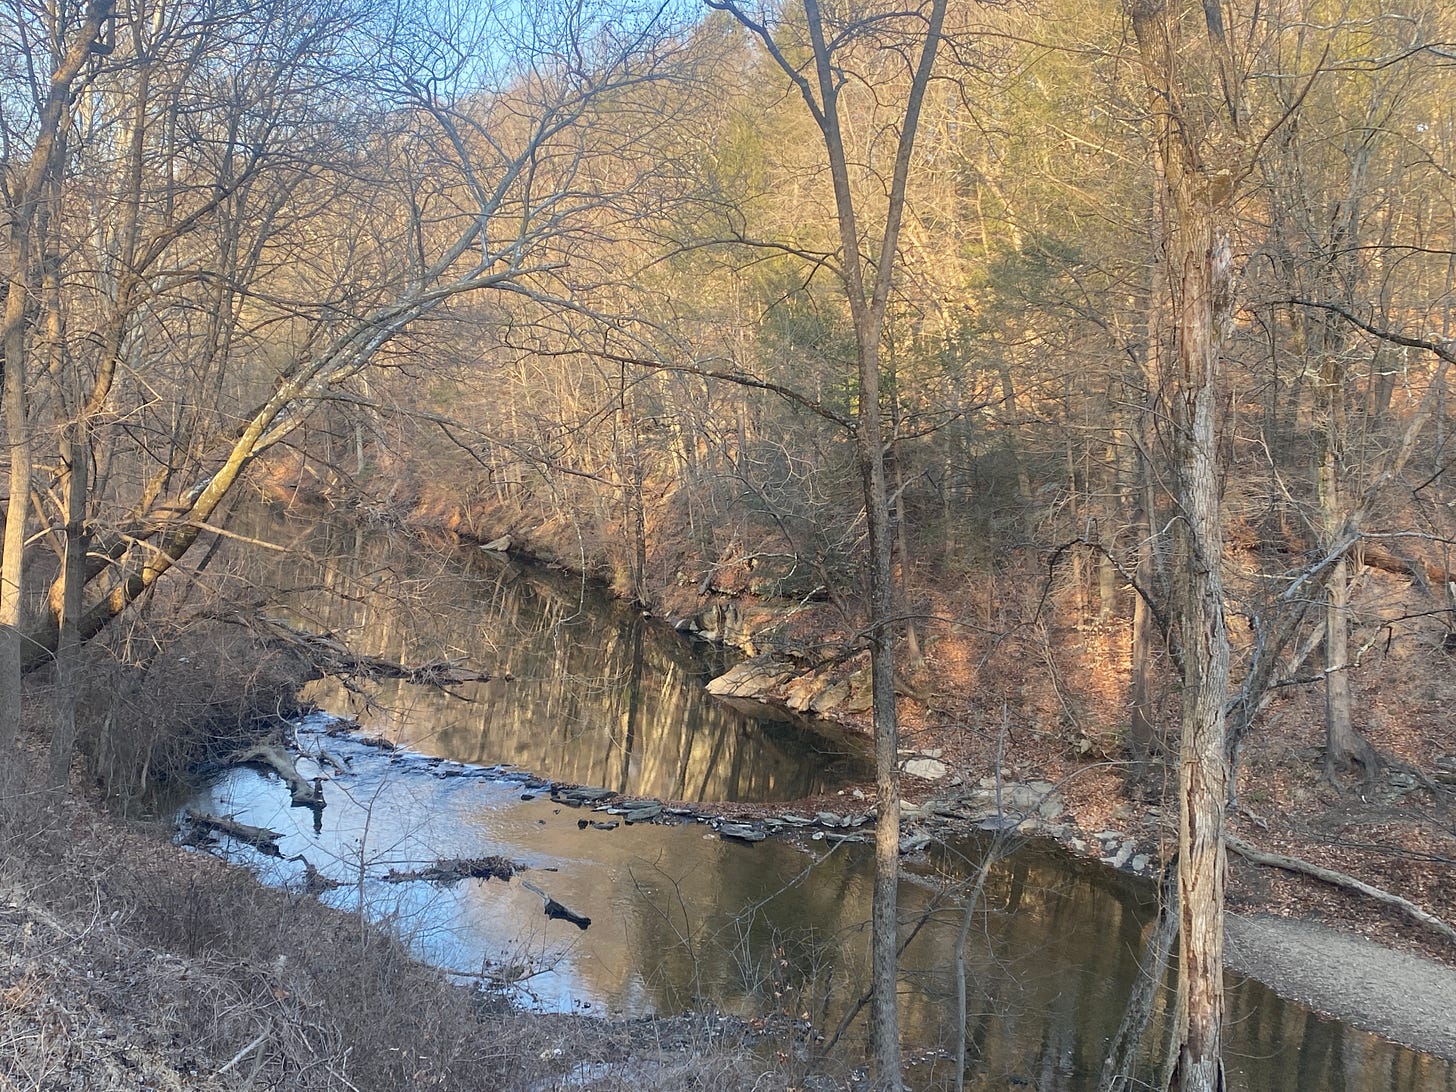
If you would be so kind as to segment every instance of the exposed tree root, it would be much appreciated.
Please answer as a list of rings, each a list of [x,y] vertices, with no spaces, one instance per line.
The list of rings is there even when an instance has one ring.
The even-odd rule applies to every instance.
[[[1308,876],[1329,884],[1357,892],[1385,905],[1398,909],[1408,917],[1456,944],[1456,930],[1450,925],[1404,898],[1375,887],[1347,874],[1300,859],[1262,851],[1232,834],[1225,834],[1226,846],[1251,862]]]

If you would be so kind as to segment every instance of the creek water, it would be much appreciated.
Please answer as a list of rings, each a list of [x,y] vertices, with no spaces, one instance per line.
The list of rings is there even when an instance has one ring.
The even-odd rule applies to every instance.
[[[540,777],[686,801],[767,801],[835,791],[865,769],[863,747],[823,725],[743,712],[708,699],[700,684],[718,668],[681,636],[562,579],[481,556],[420,554],[387,535],[257,512],[244,533],[290,547],[234,560],[272,598],[271,612],[348,642],[356,651],[406,662],[447,656],[511,678],[439,689],[391,682],[359,686],[325,678],[305,694],[325,711],[295,724],[304,774],[326,776],[324,811],[291,809],[281,783],[249,768],[228,771],[199,792],[189,806],[283,832],[281,859],[223,847],[275,883],[300,883],[304,860],[342,885],[321,897],[337,906],[363,910],[397,928],[421,956],[464,975],[496,978],[522,1005],[605,1014],[669,1013],[704,1003],[749,1016],[778,1010],[831,1032],[865,987],[873,862],[869,846],[780,839],[749,845],[728,841],[689,817],[597,829],[609,816],[549,799]],[[1094,1090],[1103,1056],[1135,979],[1154,894],[1149,885],[1033,841],[1018,846],[991,867],[968,932],[966,1021],[959,1019],[954,954],[968,884],[991,844],[966,838],[907,862],[900,917],[915,932],[902,957],[901,1001],[913,1083],[927,1089],[951,1085],[958,1030],[966,1029],[969,1089]],[[1316,1015],[1251,981],[1231,980],[1227,1051],[1231,1088],[1273,1092],[1456,1092],[1456,1066]],[[394,883],[386,877],[446,858],[499,855],[530,869],[519,879]],[[543,901],[522,878],[593,922],[588,930],[543,916]],[[337,716],[356,717],[363,732],[337,734]],[[382,735],[401,745],[395,752],[364,741]],[[846,791],[840,811],[864,810]]]

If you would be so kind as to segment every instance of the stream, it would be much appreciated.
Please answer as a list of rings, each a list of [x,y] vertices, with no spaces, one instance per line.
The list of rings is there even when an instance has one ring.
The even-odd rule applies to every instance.
[[[338,884],[323,900],[389,922],[420,956],[475,981],[488,976],[524,1007],[612,1015],[670,1014],[699,1003],[747,1016],[778,1010],[831,1031],[865,986],[873,863],[871,846],[800,835],[747,844],[725,838],[688,813],[628,824],[622,817],[552,799],[545,779],[681,801],[786,801],[812,794],[835,794],[845,815],[865,810],[845,787],[868,770],[864,744],[824,724],[723,705],[703,693],[702,684],[725,664],[673,631],[562,577],[472,551],[421,556],[392,535],[258,509],[232,526],[247,537],[288,545],[290,552],[235,550],[232,562],[269,593],[273,614],[344,641],[359,652],[405,662],[451,657],[506,678],[439,689],[389,681],[360,688],[325,678],[304,692],[322,711],[294,724],[302,773],[326,777],[323,812],[291,807],[284,784],[252,768],[229,769],[201,790],[188,806],[282,832],[280,859],[225,842],[219,849],[277,884],[301,884],[304,860]],[[1152,885],[1031,840],[992,866],[971,928],[968,960],[967,1089],[1092,1090],[1136,975],[1145,931],[1154,913]],[[1256,983],[1230,977],[1227,1061],[1231,1088],[1273,1092],[1456,1092],[1456,1066],[1313,1014]],[[924,921],[901,961],[902,1020],[912,1082],[925,1090],[952,1086],[957,1027],[954,952],[965,891],[990,843],[968,837],[906,859],[901,921]],[[389,882],[388,872],[419,869],[444,858],[501,856],[529,870],[515,879]],[[522,879],[593,921],[589,929],[544,917],[542,899]]]

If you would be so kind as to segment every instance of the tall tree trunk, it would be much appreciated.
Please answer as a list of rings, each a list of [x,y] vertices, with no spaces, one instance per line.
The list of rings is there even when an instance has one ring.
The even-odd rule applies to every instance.
[[[1326,776],[1333,782],[1339,769],[1359,765],[1367,779],[1375,776],[1379,768],[1379,757],[1373,746],[1353,725],[1351,692],[1349,674],[1349,595],[1348,560],[1342,555],[1332,567],[1325,592],[1326,714]]]
[[[86,516],[88,501],[90,445],[86,411],[79,409],[73,419],[62,426],[59,442],[61,473],[57,489],[62,498],[64,523],[61,574],[52,591],[52,610],[60,625],[55,667],[56,691],[48,768],[48,784],[55,791],[68,788],[71,759],[77,733],[77,697],[81,643],[76,626],[83,604],[86,563]],[[62,376],[66,366],[59,262],[48,253],[42,278],[45,338],[51,375]],[[69,400],[73,406],[80,400],[73,397]]]
[[[50,742],[48,782],[54,790],[68,787],[71,761],[77,735],[77,693],[79,684],[81,645],[78,623],[83,607],[86,561],[86,520],[90,450],[84,422],[78,421],[66,425],[60,447],[65,480],[63,484],[65,519],[60,602],[52,605],[59,622],[59,634],[56,655],[56,680],[55,721]]]
[[[757,37],[802,98],[822,136],[829,166],[840,249],[839,272],[854,331],[857,406],[851,432],[865,505],[869,543],[867,643],[870,651],[877,783],[876,868],[872,914],[871,965],[873,1003],[869,1044],[875,1060],[875,1089],[896,1092],[903,1088],[897,999],[899,823],[898,731],[894,687],[894,619],[893,522],[890,516],[881,397],[882,346],[890,294],[898,262],[907,184],[922,107],[940,45],[949,0],[931,0],[902,14],[910,30],[896,42],[896,52],[912,67],[888,187],[881,177],[884,223],[876,254],[865,255],[862,243],[868,218],[853,184],[838,100],[845,81],[837,48],[875,33],[874,21],[866,18],[849,28],[842,12],[830,12],[835,24],[829,27],[818,0],[803,0],[804,22],[812,52],[812,72],[807,73],[783,51],[769,26],[733,0],[709,0],[709,6],[726,11]]]
[[[1126,785],[1130,795],[1153,791],[1152,763],[1160,757],[1154,701],[1155,689],[1155,655],[1157,630],[1150,606],[1140,593],[1134,596],[1131,640],[1131,683],[1129,701],[1129,767]],[[1151,589],[1154,572],[1150,524],[1140,520],[1137,531],[1145,537],[1139,548],[1135,573],[1140,589]]]
[[[1129,720],[1130,767],[1127,782],[1129,792],[1161,794],[1165,787],[1165,771],[1152,766],[1164,767],[1169,740],[1160,736],[1155,701],[1157,690],[1157,644],[1160,633],[1152,608],[1145,597],[1163,582],[1157,553],[1162,536],[1158,526],[1155,469],[1150,460],[1158,440],[1158,388],[1167,368],[1168,270],[1164,262],[1154,259],[1149,270],[1144,349],[1137,359],[1136,381],[1143,395],[1137,416],[1133,479],[1136,517],[1134,530],[1138,543],[1135,573],[1139,593],[1134,596],[1131,642],[1131,678]],[[1149,194],[1149,214],[1152,221],[1151,252],[1156,254],[1163,238],[1158,220],[1162,203],[1156,190]]]
[[[1215,235],[1214,215],[1221,202],[1202,158],[1201,134],[1184,107],[1177,19],[1160,0],[1128,0],[1127,7],[1137,41],[1147,86],[1164,189],[1164,240],[1176,330],[1174,359],[1163,383],[1172,418],[1177,506],[1173,579],[1184,684],[1179,769],[1180,830],[1179,849],[1180,969],[1173,1069],[1169,1087],[1177,1092],[1222,1092],[1225,1086],[1222,1061],[1224,888],[1226,867],[1222,830],[1230,776],[1224,732],[1230,670],[1230,653],[1223,606],[1220,492],[1217,477],[1217,391],[1220,326],[1230,307],[1231,275],[1227,238]],[[1220,64],[1225,43],[1222,22],[1210,18],[1209,33]]]
[[[0,568],[0,765],[7,766],[19,731],[21,681],[27,654],[23,634],[24,553],[33,462],[29,416],[27,303],[36,283],[32,260],[41,253],[47,222],[47,204],[62,162],[62,136],[67,126],[73,88],[111,15],[111,0],[90,0],[69,41],[63,36],[72,28],[55,25],[52,54],[40,61],[52,70],[36,108],[35,135],[30,157],[13,191],[14,206],[9,209],[10,266],[0,336],[0,349],[4,355],[3,400],[9,468],[9,492]]]
[[[1180,643],[1185,663],[1179,773],[1180,812],[1179,861],[1180,933],[1179,1019],[1182,1033],[1171,1088],[1180,1092],[1221,1092],[1224,1086],[1222,1062],[1224,892],[1226,869],[1223,829],[1230,774],[1225,741],[1225,711],[1230,670],[1230,653],[1224,615],[1221,575],[1221,515],[1216,470],[1214,390],[1218,350],[1211,337],[1211,326],[1200,322],[1198,312],[1207,308],[1206,250],[1199,245],[1213,239],[1201,217],[1180,255],[1185,259],[1182,322],[1190,325],[1180,330],[1180,362],[1193,385],[1178,394],[1188,417],[1177,424],[1181,431],[1179,547],[1177,561],[1181,594]]]
[[[0,559],[0,766],[11,767],[10,758],[19,733],[22,666],[24,549],[28,519],[32,465],[25,368],[24,310],[27,292],[18,268],[13,274],[7,291],[4,319],[4,414],[9,472],[2,555]]]

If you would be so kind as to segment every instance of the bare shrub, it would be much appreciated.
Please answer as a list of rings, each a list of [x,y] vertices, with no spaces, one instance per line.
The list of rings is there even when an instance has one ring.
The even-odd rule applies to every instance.
[[[242,627],[215,620],[190,625],[180,632],[131,634],[104,647],[90,649],[78,709],[81,747],[96,778],[112,796],[131,797],[179,777],[202,756],[234,748],[260,731],[260,722],[275,722],[297,711],[296,691],[313,675],[313,668],[296,652],[269,644]]]

